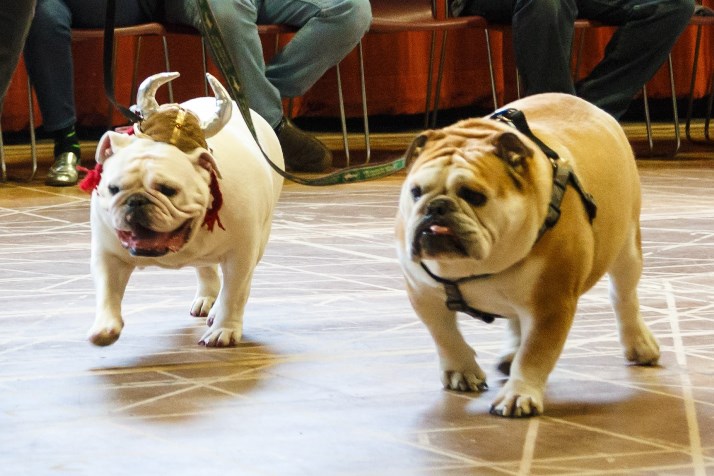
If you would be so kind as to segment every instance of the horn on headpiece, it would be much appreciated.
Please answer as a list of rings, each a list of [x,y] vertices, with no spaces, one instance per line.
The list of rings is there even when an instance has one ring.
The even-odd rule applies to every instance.
[[[138,113],[145,119],[158,110],[159,106],[155,98],[156,92],[160,86],[167,83],[180,76],[179,72],[168,72],[152,75],[144,80],[139,87],[137,94],[137,99],[136,108]]]
[[[229,94],[222,84],[213,76],[209,73],[206,74],[207,79],[214,93],[216,100],[216,105],[213,117],[205,120],[201,121],[201,127],[204,132],[206,138],[210,138],[216,134],[227,124],[231,117],[232,111],[232,100]]]

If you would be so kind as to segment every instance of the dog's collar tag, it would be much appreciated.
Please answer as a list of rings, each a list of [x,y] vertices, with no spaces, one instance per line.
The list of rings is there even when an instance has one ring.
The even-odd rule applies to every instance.
[[[419,264],[431,278],[443,285],[446,295],[446,305],[449,310],[464,313],[474,318],[479,319],[487,323],[492,323],[497,318],[504,317],[478,310],[469,306],[464,299],[459,287],[460,283],[466,282],[474,280],[488,278],[491,274],[475,275],[469,276],[455,280],[449,280],[436,275],[430,271],[423,262]]]

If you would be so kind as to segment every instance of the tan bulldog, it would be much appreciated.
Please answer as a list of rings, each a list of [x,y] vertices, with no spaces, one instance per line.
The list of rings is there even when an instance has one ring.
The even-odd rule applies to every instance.
[[[610,295],[617,319],[620,339],[627,359],[641,365],[655,365],[659,357],[659,345],[641,318],[636,288],[642,271],[639,217],[641,202],[639,178],[631,146],[618,122],[602,110],[574,96],[552,93],[528,97],[512,103],[497,113],[501,118],[468,119],[443,129],[426,131],[415,139],[406,155],[415,159],[402,188],[396,227],[398,253],[412,306],[431,334],[437,347],[444,388],[462,391],[480,391],[487,388],[485,374],[476,362],[475,354],[458,329],[456,314],[460,311],[488,321],[500,316],[507,319],[507,337],[498,368],[510,377],[491,405],[491,414],[519,417],[542,414],[545,384],[562,350],[573,320],[579,298],[606,273],[610,276]],[[523,112],[528,125],[518,130],[519,115],[512,110]]]

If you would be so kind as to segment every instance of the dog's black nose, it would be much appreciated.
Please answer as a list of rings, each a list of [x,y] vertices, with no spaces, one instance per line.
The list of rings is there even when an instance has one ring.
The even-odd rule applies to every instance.
[[[454,202],[446,198],[436,198],[430,202],[427,206],[427,214],[434,216],[443,216],[455,210]]]
[[[144,196],[140,194],[135,194],[128,197],[126,201],[126,205],[131,208],[137,208],[147,204],[149,200]]]

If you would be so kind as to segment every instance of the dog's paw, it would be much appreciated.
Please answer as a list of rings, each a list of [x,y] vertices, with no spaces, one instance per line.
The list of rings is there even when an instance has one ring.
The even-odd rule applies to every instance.
[[[191,306],[190,315],[194,317],[207,317],[216,299],[215,296],[197,296],[194,300]]]
[[[204,345],[207,347],[231,347],[236,346],[241,339],[242,335],[241,331],[239,329],[218,327],[210,327],[204,334],[198,344]]]
[[[628,361],[633,362],[639,365],[652,366],[657,365],[660,355],[659,345],[656,339],[652,334],[650,330],[643,325],[640,332],[627,336],[623,336],[623,344],[625,355]]]
[[[518,418],[535,416],[540,415],[543,411],[543,400],[541,392],[524,384],[520,385],[511,385],[510,380],[506,384],[492,404],[490,409],[490,413],[497,416]]]
[[[117,324],[107,325],[96,325],[91,328],[88,334],[89,341],[95,345],[100,346],[107,346],[116,342],[120,336],[123,326],[122,322]]]
[[[443,371],[441,377],[442,383],[445,389],[466,392],[479,392],[487,390],[488,386],[486,382],[486,377],[481,369],[470,371]]]

